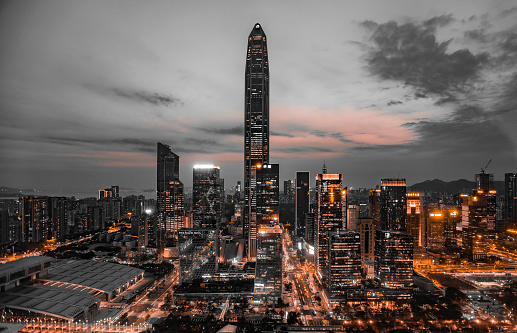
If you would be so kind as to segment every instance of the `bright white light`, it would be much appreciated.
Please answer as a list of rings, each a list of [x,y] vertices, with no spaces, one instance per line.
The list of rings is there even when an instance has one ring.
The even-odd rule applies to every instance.
[[[216,165],[202,164],[196,164],[195,166],[194,164],[194,169],[212,169],[217,168],[215,169],[220,169],[220,167]]]
[[[148,214],[151,214],[152,213],[152,209],[147,209],[144,211]]]

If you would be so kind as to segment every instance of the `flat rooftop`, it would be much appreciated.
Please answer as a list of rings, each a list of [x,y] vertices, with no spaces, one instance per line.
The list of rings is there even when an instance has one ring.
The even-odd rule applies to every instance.
[[[18,272],[20,270],[55,261],[56,259],[50,257],[42,256],[29,256],[31,257],[26,257],[16,260],[7,262],[0,265],[0,276],[3,276]]]
[[[129,282],[144,273],[144,270],[114,263],[86,260],[65,260],[60,262],[55,266],[49,270],[49,274],[39,280],[44,281],[51,281],[89,288],[107,293],[112,293],[118,289],[125,286]]]
[[[22,286],[7,291],[0,294],[0,306],[4,306],[9,308],[34,312],[59,317],[63,319],[72,320],[95,304],[100,305],[100,299],[85,295],[79,295],[71,291],[61,290],[44,286]]]

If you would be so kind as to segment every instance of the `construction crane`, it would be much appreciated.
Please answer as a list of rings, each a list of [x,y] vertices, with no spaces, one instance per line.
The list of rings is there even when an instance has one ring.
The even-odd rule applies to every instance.
[[[489,165],[491,163],[492,159],[490,159],[487,164],[484,168],[481,168],[481,173],[485,173],[485,171]]]

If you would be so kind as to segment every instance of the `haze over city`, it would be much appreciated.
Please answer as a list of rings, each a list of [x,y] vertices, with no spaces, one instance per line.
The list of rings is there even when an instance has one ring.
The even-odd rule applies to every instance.
[[[243,178],[243,82],[245,43],[250,25],[260,21],[269,39],[270,76],[271,162],[280,164],[280,179],[293,179],[297,169],[318,173],[325,160],[330,172],[344,173],[344,183],[353,187],[373,187],[384,177],[405,177],[409,184],[436,178],[451,180],[472,177],[492,158],[489,171],[499,179],[516,164],[517,48],[516,26],[517,10],[513,1],[413,1],[237,2],[121,1],[99,2],[69,1],[6,1],[0,8],[0,66],[1,154],[0,185],[61,191],[92,191],[111,183],[133,188],[154,188],[156,179],[156,141],[166,142],[181,158],[180,178],[190,187],[194,163],[213,163],[221,166],[221,176],[228,188]]]

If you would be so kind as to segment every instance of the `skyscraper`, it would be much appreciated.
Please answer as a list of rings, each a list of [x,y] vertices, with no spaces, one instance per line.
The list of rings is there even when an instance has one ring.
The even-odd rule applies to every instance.
[[[179,179],[179,156],[172,152],[170,146],[162,143],[158,143],[157,152],[157,205],[158,227],[158,235],[159,241],[164,241],[166,236],[170,236],[174,239],[177,239],[177,230],[183,227],[184,216],[183,201],[183,184]]]
[[[419,192],[406,192],[407,207],[406,218],[407,218],[406,229],[407,233],[413,236],[413,243],[415,248],[422,245],[421,241],[422,227],[421,229],[422,221],[421,202],[420,197],[421,197]]]
[[[220,167],[213,165],[195,165],[193,169],[193,228],[203,228],[216,229],[222,215],[222,210],[223,194],[224,190],[223,181],[220,177]]]
[[[258,235],[257,258],[254,290],[258,297],[266,297],[275,300],[281,296],[283,287],[283,262],[282,258],[283,254],[282,243],[282,231],[279,225],[271,226],[267,226],[261,225],[258,230]]]
[[[513,224],[517,223],[517,173],[505,173],[505,199],[504,220],[505,224]]]
[[[256,229],[255,211],[255,199],[252,192],[256,184],[256,166],[259,165],[269,164],[269,69],[266,36],[260,24],[256,23],[249,36],[247,54],[245,76],[245,129],[244,152],[244,166],[245,210],[244,218],[243,235],[248,243],[246,249],[249,245],[249,234],[250,226]]]
[[[309,180],[309,171],[297,171],[296,174],[296,180],[295,178],[296,186],[296,194],[295,198],[296,202],[295,213],[295,234],[299,237],[304,237],[307,241],[306,232],[306,219],[309,212],[310,207]]]
[[[361,278],[361,269],[360,236],[358,232],[349,230],[342,230],[330,233],[329,252],[329,264],[328,285],[333,295],[342,295],[346,294],[349,288],[355,288],[360,286]]]
[[[401,231],[406,232],[406,226],[406,183],[405,179],[381,179],[381,198],[380,216],[381,230]]]
[[[376,279],[378,279],[382,287],[397,290],[399,298],[411,297],[413,282],[413,239],[411,235],[398,231],[377,230],[376,236],[374,274]]]
[[[329,262],[329,244],[330,233],[346,229],[347,218],[346,214],[347,210],[346,189],[342,187],[342,174],[318,174],[316,177],[317,182],[318,198],[317,225],[315,239],[316,243],[316,266],[321,274],[326,278],[328,276]]]

